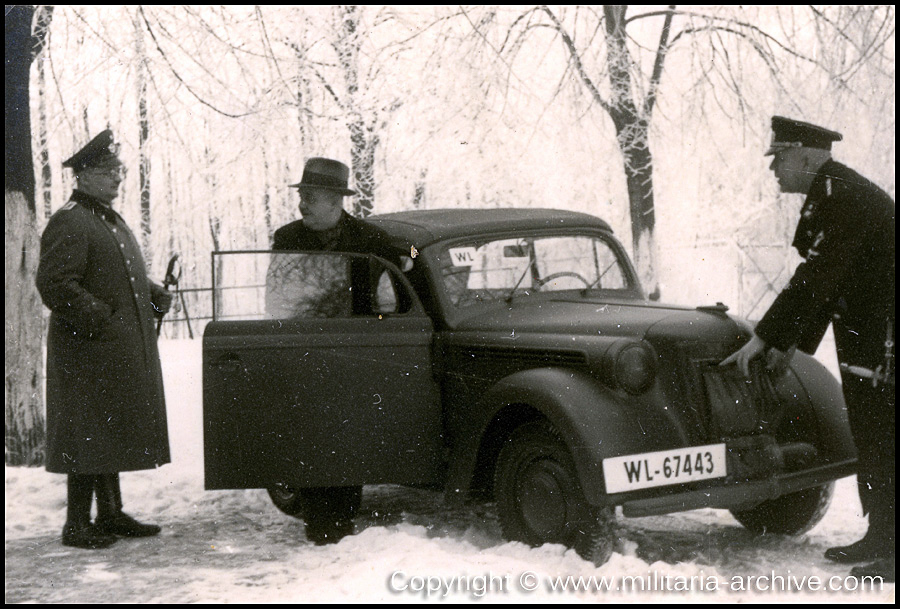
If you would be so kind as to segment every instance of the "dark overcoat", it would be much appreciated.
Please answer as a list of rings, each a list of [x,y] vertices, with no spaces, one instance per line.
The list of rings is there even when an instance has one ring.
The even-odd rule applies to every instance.
[[[821,167],[814,180],[802,209],[793,244],[804,260],[797,268],[788,285],[780,294],[756,327],[756,334],[769,345],[783,351],[794,345],[804,352],[814,353],[829,325],[833,320],[839,362],[874,370],[884,363],[887,332],[893,330],[895,287],[895,203],[886,193],[856,172],[830,159]]]
[[[394,264],[398,264],[399,257],[406,253],[392,245],[389,236],[382,230],[343,211],[338,226],[338,236],[336,242],[329,247],[325,246],[318,232],[310,230],[304,225],[302,220],[298,220],[281,227],[274,233],[272,250],[304,250],[315,251],[328,250],[353,253],[374,254],[386,259]]]
[[[51,217],[41,239],[41,251],[36,283],[44,303],[51,311],[47,344],[47,471],[58,473],[94,474],[149,469],[170,461],[164,393],[155,328],[153,298],[163,288],[149,281],[137,240],[117,213],[96,199],[76,190],[68,203]]]
[[[869,515],[869,530],[876,536],[885,538],[893,549],[895,486],[895,377],[876,382],[858,372],[881,373],[893,366],[895,307],[895,205],[890,196],[856,172],[839,163],[829,160],[819,169],[804,204],[793,243],[804,260],[797,268],[786,289],[781,292],[756,328],[757,335],[769,345],[783,351],[794,345],[808,353],[815,352],[829,324],[833,322],[838,361],[842,364],[842,382],[851,430],[859,453],[857,482],[863,511]]]

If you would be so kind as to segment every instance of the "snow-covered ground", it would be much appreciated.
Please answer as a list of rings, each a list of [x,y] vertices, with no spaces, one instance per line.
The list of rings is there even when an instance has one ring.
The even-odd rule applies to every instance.
[[[167,394],[173,463],[157,470],[121,475],[126,511],[145,521],[163,525],[163,534],[152,539],[122,540],[106,550],[88,551],[61,546],[59,535],[65,516],[65,478],[40,469],[6,468],[6,602],[418,602],[422,601],[481,602],[894,602],[894,584],[872,587],[846,577],[850,568],[825,561],[824,549],[856,540],[866,529],[852,478],[840,480],[826,518],[808,534],[797,538],[749,535],[725,510],[700,510],[660,517],[621,519],[623,550],[599,569],[561,546],[530,547],[502,541],[491,504],[449,509],[441,505],[440,494],[388,486],[367,487],[355,534],[332,546],[315,547],[304,538],[302,523],[278,512],[263,491],[204,491],[202,463],[200,341],[162,341],[161,346]]]

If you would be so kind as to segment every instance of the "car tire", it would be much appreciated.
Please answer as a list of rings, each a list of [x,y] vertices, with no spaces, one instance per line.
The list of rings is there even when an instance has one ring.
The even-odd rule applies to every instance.
[[[831,501],[835,484],[831,482],[824,485],[807,489],[767,501],[749,510],[731,510],[732,515],[747,529],[759,534],[770,533],[785,535],[799,535],[813,528],[823,517]]]
[[[298,490],[285,483],[277,483],[273,486],[268,488],[267,490],[271,500],[278,509],[287,515],[299,518],[303,518],[304,509],[305,505],[304,498]]]
[[[613,552],[616,540],[615,512],[611,507],[601,508],[588,503],[582,490],[570,452],[554,428],[545,421],[524,424],[514,431],[501,449],[495,470],[494,491],[503,536],[510,541],[519,541],[535,547],[548,543],[558,543],[574,549],[584,558],[599,566],[607,561]]]

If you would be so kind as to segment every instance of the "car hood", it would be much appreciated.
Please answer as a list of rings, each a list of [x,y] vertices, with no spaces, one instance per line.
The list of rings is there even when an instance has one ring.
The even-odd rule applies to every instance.
[[[469,316],[456,325],[455,330],[469,332],[503,332],[521,335],[525,333],[616,336],[653,339],[663,337],[680,341],[703,341],[730,342],[746,334],[746,323],[725,314],[723,308],[715,307],[692,308],[641,301],[559,297],[550,299],[540,298],[514,300],[508,307],[497,307]]]

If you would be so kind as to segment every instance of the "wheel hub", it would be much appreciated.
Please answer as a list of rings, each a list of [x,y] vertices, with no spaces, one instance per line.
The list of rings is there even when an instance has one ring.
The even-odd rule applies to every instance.
[[[549,460],[541,460],[529,464],[522,472],[518,482],[518,503],[520,512],[525,523],[544,542],[562,541],[563,535],[568,517],[567,503],[564,483],[565,473],[559,465]]]

